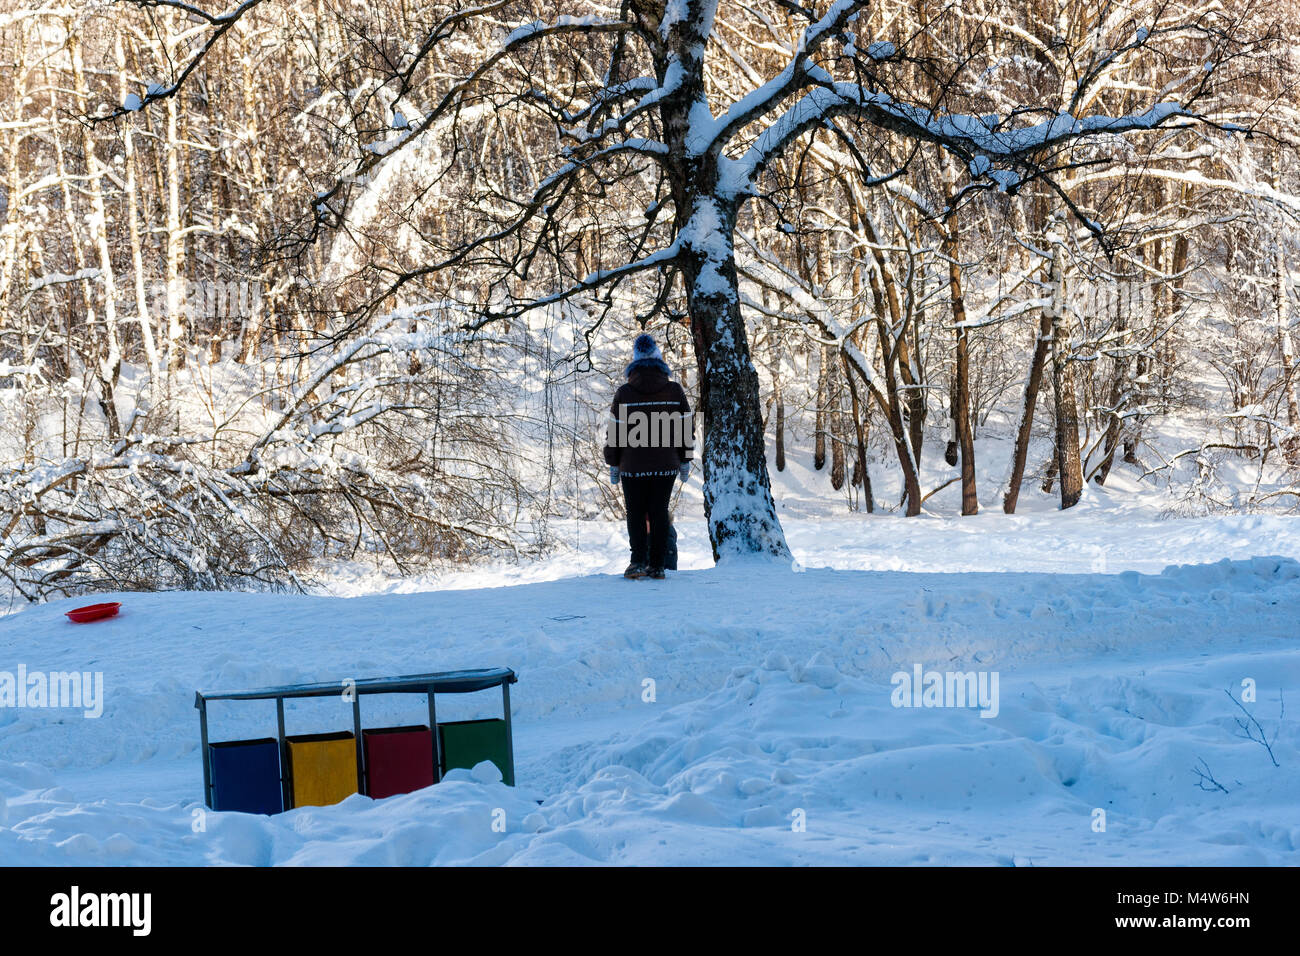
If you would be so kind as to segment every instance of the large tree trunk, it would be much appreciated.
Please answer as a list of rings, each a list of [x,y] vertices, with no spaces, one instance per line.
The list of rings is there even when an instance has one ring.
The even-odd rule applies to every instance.
[[[677,237],[700,385],[698,407],[703,420],[702,464],[704,508],[715,560],[747,554],[765,554],[789,560],[790,554],[772,497],[766,459],[761,399],[740,304],[734,245],[735,220],[741,199],[726,192],[720,173],[718,152],[697,152],[692,123],[709,112],[704,83],[704,48],[712,26],[712,13],[676,19],[667,29],[666,48],[671,49],[680,80],[659,105],[669,156],[669,176],[676,213]],[[658,78],[662,84],[670,66],[666,52],[655,57]]]
[[[688,229],[691,238],[684,245],[684,269],[699,378],[699,406],[703,419],[704,504],[715,561],[732,554],[764,553],[788,559],[789,552],[772,498],[765,456],[764,435],[757,373],[751,358],[745,326],[740,310],[733,244],[734,212],[712,197],[699,198]],[[715,222],[718,228],[694,230],[694,223]]]

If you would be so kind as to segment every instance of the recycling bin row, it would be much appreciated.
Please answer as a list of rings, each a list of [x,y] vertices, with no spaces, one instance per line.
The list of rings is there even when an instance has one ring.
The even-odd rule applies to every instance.
[[[363,765],[359,766],[355,735],[351,731],[285,737],[283,756],[277,738],[212,742],[208,746],[213,810],[273,814],[297,807],[330,805],[359,792],[376,799],[410,792],[435,784],[448,770],[473,767],[486,759],[498,767],[506,784],[514,785],[509,725],[501,718],[438,723],[441,765],[435,774],[432,732],[428,726],[404,726],[362,730]]]
[[[222,692],[195,691],[195,706],[199,714],[205,804],[213,809],[271,814],[298,807],[337,803],[355,792],[378,798],[409,792],[437,783],[451,769],[473,767],[486,760],[495,764],[506,784],[515,785],[509,688],[518,678],[509,667],[490,667],[390,677],[339,680]],[[248,740],[212,741],[209,734],[208,706],[215,701],[274,701],[276,711],[277,736]],[[305,735],[286,734],[286,700],[333,698],[351,705],[351,731]],[[424,696],[428,714],[427,725],[363,728],[362,701],[377,695],[408,694]],[[447,694],[473,694],[497,688],[501,691],[501,718],[442,722],[437,717],[436,699]]]

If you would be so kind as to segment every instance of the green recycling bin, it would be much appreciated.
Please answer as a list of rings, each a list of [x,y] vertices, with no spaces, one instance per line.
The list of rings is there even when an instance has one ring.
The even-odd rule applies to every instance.
[[[491,760],[502,773],[503,781],[510,786],[515,786],[511,743],[506,721],[500,718],[485,719],[439,723],[443,773],[456,768],[472,769],[475,765],[485,760]]]

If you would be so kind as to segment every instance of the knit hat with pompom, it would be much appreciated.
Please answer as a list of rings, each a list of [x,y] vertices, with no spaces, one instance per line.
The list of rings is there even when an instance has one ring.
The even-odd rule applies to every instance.
[[[633,361],[652,359],[663,361],[662,352],[652,336],[647,333],[641,333],[635,339],[633,345]]]

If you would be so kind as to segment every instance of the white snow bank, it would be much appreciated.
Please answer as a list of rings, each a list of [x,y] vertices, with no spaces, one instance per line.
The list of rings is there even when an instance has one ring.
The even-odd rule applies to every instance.
[[[853,535],[874,522],[790,522],[791,538],[810,570],[740,567],[681,572],[660,583],[597,575],[512,586],[344,598],[234,594],[126,594],[120,618],[81,627],[65,622],[66,601],[0,617],[0,669],[102,670],[107,691],[103,718],[55,710],[0,709],[0,862],[7,864],[791,863],[1300,863],[1300,737],[1292,720],[1278,726],[1279,693],[1300,689],[1300,564],[1292,557],[1259,557],[1171,567],[1158,573],[1096,573],[1087,550],[1051,554],[1062,542],[1031,522],[1017,529],[1027,556],[1036,534],[1041,557],[1073,571],[832,571],[817,563],[870,564],[888,554],[887,540]],[[426,791],[376,802],[364,797],[269,817],[202,812],[195,691],[490,665],[514,666],[521,680],[513,690],[518,789],[467,770]],[[895,708],[890,676],[914,667],[999,673],[1000,702],[995,718],[968,708]],[[996,569],[1022,560],[1000,550],[1014,535],[929,536],[930,521],[884,520],[881,527],[919,529],[892,546],[900,561],[979,564]],[[268,735],[275,726],[271,704],[213,705],[214,739]],[[1275,768],[1260,745],[1240,737],[1232,701],[1249,677],[1259,697],[1247,705],[1274,740]],[[327,701],[290,707],[291,733],[346,727]],[[1219,521],[1177,525],[1207,550],[1250,549]],[[615,530],[606,539],[589,532],[581,555],[590,563],[614,568],[624,560]],[[495,715],[498,695],[440,700],[440,717]],[[372,724],[418,718],[419,704],[394,698],[367,708]],[[1193,768],[1203,761],[1229,792],[1199,790]],[[684,558],[703,560],[695,532],[683,527]],[[1097,523],[1119,553],[1134,544]],[[1093,831],[1097,809],[1106,811],[1106,831]]]

